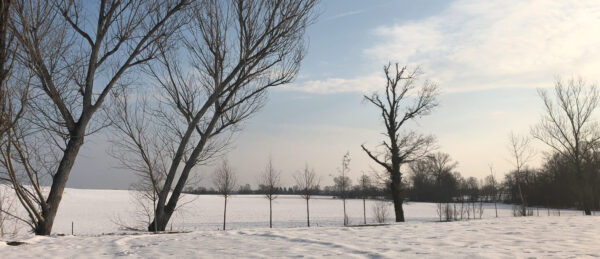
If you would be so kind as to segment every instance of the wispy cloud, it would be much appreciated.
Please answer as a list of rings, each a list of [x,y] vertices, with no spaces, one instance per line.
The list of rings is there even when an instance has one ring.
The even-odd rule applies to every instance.
[[[291,86],[283,88],[290,90],[321,94],[330,94],[346,92],[355,92],[368,93],[381,88],[385,82],[382,72],[359,77],[347,79],[345,78],[329,78],[322,80],[308,80],[303,82],[293,83]]]
[[[363,13],[367,10],[365,9],[361,10],[355,10],[341,13],[328,17],[324,18],[324,21],[328,21],[337,19],[341,18],[355,15]]]
[[[364,52],[375,59],[382,61],[391,59],[421,66],[428,75],[448,88],[455,89],[482,89],[502,87],[540,87],[552,84],[553,76],[579,74],[597,81],[597,72],[600,67],[600,1],[484,1],[462,0],[455,2],[439,15],[399,25],[378,27],[374,33],[385,41],[368,49]]]
[[[523,1],[517,0],[499,1],[458,0],[449,5],[446,9],[435,16],[394,25],[377,27],[373,31],[378,43],[364,50],[365,62],[385,64],[389,61],[421,67],[425,73],[425,77],[439,83],[446,92],[465,91],[510,87],[544,87],[551,86],[556,76],[580,75],[592,82],[600,80],[600,2],[595,0],[585,1],[555,1],[545,0]],[[377,66],[365,75],[360,75],[354,78],[331,78],[297,83],[291,89],[322,93],[331,93],[353,91],[366,92],[383,80]],[[349,12],[337,16],[341,17],[354,14]]]

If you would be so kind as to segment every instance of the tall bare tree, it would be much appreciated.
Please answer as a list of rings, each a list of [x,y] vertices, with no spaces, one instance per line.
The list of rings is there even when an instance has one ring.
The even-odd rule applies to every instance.
[[[159,1],[155,0],[102,0],[92,4],[85,4],[81,1],[32,1],[16,0],[12,2],[13,15],[10,24],[21,50],[18,57],[35,76],[34,86],[31,90],[36,99],[31,105],[32,126],[43,133],[53,147],[49,153],[59,154],[47,169],[46,173],[50,175],[50,188],[46,196],[40,193],[33,196],[27,193],[23,187],[31,182],[21,182],[16,178],[12,179],[19,200],[25,209],[33,214],[32,225],[35,233],[41,235],[50,234],[69,175],[86,136],[106,126],[106,122],[98,121],[94,115],[101,109],[106,98],[115,86],[122,84],[130,75],[129,70],[156,57],[157,43],[166,41],[180,26],[180,20],[177,14],[189,4],[188,0]],[[27,168],[28,164],[44,163],[28,161],[35,157],[27,153],[18,160],[21,168]],[[14,134],[18,138],[39,137],[39,134]],[[18,140],[23,143],[31,140]]]
[[[343,206],[344,226],[348,225],[348,216],[346,212],[346,206],[347,192],[351,185],[351,179],[347,175],[350,170],[349,165],[351,160],[349,152],[346,152],[342,159],[341,167],[338,169],[339,175],[334,178],[334,183],[337,190],[343,202]]]
[[[147,224],[151,223],[155,216],[155,209],[158,196],[168,168],[168,159],[171,152],[169,143],[170,139],[152,120],[152,110],[147,97],[142,94],[135,95],[137,99],[130,101],[127,88],[118,88],[112,95],[111,109],[107,109],[107,117],[110,121],[114,134],[110,141],[112,145],[109,151],[109,155],[118,160],[122,168],[129,170],[137,175],[138,181],[132,185],[134,199],[141,209],[144,216],[149,218]]]
[[[372,188],[372,182],[369,176],[363,173],[362,175],[359,179],[359,181],[360,195],[363,201],[363,217],[364,221],[363,224],[367,225],[366,214],[366,199],[367,199]]]
[[[524,184],[525,185],[524,181],[526,181],[530,178],[523,174],[528,174],[530,170],[525,170],[528,163],[534,158],[535,153],[531,146],[531,139],[526,136],[520,136],[515,134],[512,131],[509,135],[509,144],[508,148],[511,155],[511,160],[515,168],[516,176],[516,180],[521,201],[520,215],[527,216],[527,198],[523,189]]]
[[[200,163],[207,163],[226,147],[230,134],[238,130],[241,123],[263,106],[268,88],[290,82],[297,73],[305,52],[304,36],[306,27],[314,20],[313,9],[317,0],[301,1],[226,1],[204,0],[196,2],[189,14],[185,33],[181,35],[182,46],[164,46],[158,62],[147,67],[147,71],[161,89],[161,105],[158,115],[159,119],[173,139],[173,153],[170,157],[170,165],[166,173],[155,210],[157,224],[149,224],[149,231],[156,225],[161,231],[165,228],[193,169]]]
[[[223,225],[223,230],[226,230],[226,220],[227,202],[229,197],[233,192],[237,184],[236,176],[232,168],[228,164],[227,160],[223,160],[223,161],[219,168],[214,172],[213,177],[213,183],[215,187],[217,192],[224,197],[224,202]]]
[[[309,200],[315,195],[318,190],[319,185],[320,181],[317,176],[314,170],[309,168],[308,164],[306,164],[304,170],[296,174],[294,178],[297,187],[300,193],[300,195],[306,202],[307,222],[307,226],[310,227],[310,219]]]
[[[381,151],[368,150],[364,144],[360,146],[374,162],[386,169],[390,184],[394,206],[396,222],[404,222],[404,212],[402,206],[404,195],[401,168],[403,164],[409,163],[424,156],[432,149],[434,142],[434,137],[422,135],[414,131],[406,130],[407,123],[430,113],[438,104],[437,100],[438,86],[426,80],[421,86],[417,87],[417,80],[420,73],[418,69],[410,71],[405,67],[400,68],[397,63],[393,66],[389,64],[383,67],[386,78],[385,90],[383,95],[377,92],[364,98],[378,108],[385,126],[384,134],[387,138],[381,145]]]
[[[489,164],[490,175],[488,175],[485,180],[486,184],[485,185],[489,187],[489,190],[488,195],[492,197],[494,203],[495,213],[496,219],[498,216],[497,204],[499,192],[498,182],[496,178],[495,174],[493,170],[493,165]]]
[[[272,203],[278,196],[280,184],[280,172],[276,170],[273,166],[271,157],[262,175],[260,183],[260,187],[262,191],[265,196],[265,198],[269,200],[269,227],[272,228]]]
[[[574,169],[578,184],[575,188],[579,196],[582,208],[586,215],[591,215],[592,199],[592,188],[590,178],[590,173],[583,169],[584,162],[593,152],[593,148],[600,142],[600,126],[593,116],[600,104],[600,94],[596,85],[588,84],[583,79],[571,79],[566,82],[557,79],[554,89],[554,97],[545,90],[539,90],[538,92],[544,104],[544,113],[539,124],[532,128],[532,135],[555,151],[568,159]]]

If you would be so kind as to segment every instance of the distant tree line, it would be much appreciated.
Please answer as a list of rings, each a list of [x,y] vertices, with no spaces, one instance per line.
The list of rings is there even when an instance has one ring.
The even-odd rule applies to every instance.
[[[411,164],[407,190],[407,196],[409,201],[432,202],[444,203],[448,202],[477,201],[490,202],[497,201],[512,204],[521,204],[526,201],[526,206],[534,207],[561,208],[583,208],[584,205],[579,194],[581,192],[574,166],[570,163],[568,159],[557,153],[551,155],[546,158],[540,168],[526,168],[518,171],[513,170],[506,174],[502,182],[498,182],[491,175],[480,179],[473,177],[464,177],[458,172],[454,170],[454,163],[447,166],[440,166],[440,159],[447,158],[447,154],[439,153]],[[600,152],[589,153],[590,159],[586,160],[582,171],[586,174],[585,178],[590,180],[591,191],[587,193],[591,210],[600,210]]]
[[[589,201],[589,205],[584,203],[580,197],[581,190],[581,186],[578,182],[578,176],[575,172],[576,170],[569,160],[560,154],[556,153],[548,157],[540,168],[536,169],[528,169],[518,173],[514,171],[507,174],[503,185],[506,191],[506,202],[513,203],[518,203],[518,185],[521,185],[522,191],[530,206],[541,206],[553,208],[582,208],[586,205],[592,210],[600,210],[600,153],[596,152],[589,154],[590,159],[583,163],[583,172],[589,181],[586,185],[592,186],[586,196]]]
[[[249,184],[239,185],[239,187],[231,193],[233,194],[242,195],[265,195],[264,186],[260,185],[256,188],[254,188]],[[321,196],[332,196],[340,199],[342,195],[335,185],[330,186],[317,186],[314,195]],[[366,192],[368,198],[375,199],[380,199],[389,196],[389,190],[387,190],[383,187],[377,186],[369,186]],[[207,194],[211,195],[216,194],[220,193],[212,187],[196,186],[198,187],[189,187],[183,193],[203,195]],[[349,199],[357,199],[362,198],[363,192],[359,183],[351,186],[346,192],[346,197]],[[295,186],[281,187],[276,188],[279,195],[300,195],[301,191],[298,186],[294,185]]]

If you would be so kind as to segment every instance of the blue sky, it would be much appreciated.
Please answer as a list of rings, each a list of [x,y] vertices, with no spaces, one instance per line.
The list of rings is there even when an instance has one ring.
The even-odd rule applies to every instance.
[[[383,65],[390,61],[422,69],[422,77],[437,83],[442,91],[438,110],[409,127],[437,137],[439,150],[450,154],[459,164],[458,170],[464,175],[481,177],[488,174],[488,165],[493,164],[497,175],[504,175],[511,167],[506,146],[510,130],[525,135],[538,120],[543,109],[536,89],[551,87],[557,77],[581,76],[592,84],[600,81],[600,3],[596,1],[383,1],[353,1],[329,0],[322,2],[319,8],[320,18],[308,29],[309,50],[297,79],[290,85],[272,89],[268,103],[261,111],[244,124],[244,130],[237,135],[227,157],[240,176],[240,182],[256,185],[256,178],[271,155],[275,166],[282,171],[284,184],[291,186],[293,174],[308,163],[321,175],[322,185],[330,185],[345,151],[350,151],[352,159],[350,176],[356,179],[362,172],[376,168],[359,148],[362,143],[375,147],[384,138],[377,111],[362,101],[362,95],[383,88]],[[135,177],[115,167],[117,163],[106,155],[105,133],[87,139],[70,179],[69,186],[85,188],[127,188]],[[211,167],[198,168],[200,178],[206,179]],[[544,147],[536,143],[539,154],[531,166],[536,166]]]

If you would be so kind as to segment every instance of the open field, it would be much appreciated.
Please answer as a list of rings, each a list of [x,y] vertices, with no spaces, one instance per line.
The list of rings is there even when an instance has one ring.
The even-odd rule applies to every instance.
[[[321,258],[325,257],[364,258],[484,258],[488,257],[499,258],[583,258],[600,256],[600,226],[598,217],[566,216],[559,217],[500,218],[445,223],[423,222],[412,222],[375,227],[329,227],[270,229],[263,228],[222,231],[196,231],[189,233],[154,235],[150,234],[136,235],[73,236],[57,237],[35,237],[23,240],[30,244],[14,247],[0,244],[0,251],[4,258],[40,258],[49,257],[72,258],[109,258],[121,256],[136,258],[163,258],[167,257],[190,258],[270,258],[293,257]]]
[[[122,190],[108,190],[66,189],[64,197],[53,228],[53,233],[59,233],[70,234],[73,222],[75,235],[87,235],[119,232],[123,232],[123,226],[145,228],[144,215],[140,215],[140,208],[134,200],[130,191]],[[223,197],[214,195],[186,195],[180,204],[185,203],[175,215],[173,222],[168,229],[176,231],[215,230],[222,228]],[[268,201],[261,195],[233,195],[228,203],[227,229],[243,229],[261,227],[268,227]],[[273,208],[273,222],[275,228],[306,227],[306,208],[305,201],[298,196],[289,196],[283,195],[274,201]],[[328,197],[315,196],[310,202],[311,226],[338,226],[343,225],[342,201]],[[428,203],[409,202],[404,206],[407,222],[420,222],[439,221],[436,204]],[[363,207],[362,200],[347,200],[347,211],[351,224],[361,224],[363,220]],[[512,205],[497,204],[499,217],[513,217]],[[367,212],[367,223],[375,222],[372,207],[376,201],[367,200],[366,208]],[[494,204],[484,204],[484,219],[495,217]],[[563,211],[561,215],[581,215],[580,211]],[[393,222],[393,206],[389,203],[389,220]],[[540,209],[540,216],[547,216],[547,211]]]
[[[516,218],[512,216],[512,206],[499,205],[499,218],[495,218],[493,204],[485,204],[483,219],[443,223],[437,222],[436,205],[429,203],[408,203],[405,207],[408,222],[374,227],[342,227],[341,201],[324,197],[318,197],[311,201],[311,224],[316,227],[305,228],[305,202],[296,196],[281,196],[274,204],[274,229],[268,229],[268,202],[259,195],[233,196],[228,207],[228,231],[218,231],[222,218],[222,197],[210,195],[185,197],[188,202],[174,220],[173,230],[193,231],[189,233],[155,235],[144,233],[119,234],[124,232],[116,222],[135,225],[135,206],[128,191],[67,189],[55,226],[55,232],[70,234],[72,221],[75,226],[75,236],[65,236],[35,237],[22,231],[17,238],[3,238],[7,240],[20,240],[29,244],[15,247],[0,243],[0,252],[3,258],[33,257],[96,258],[123,256],[147,258],[158,258],[171,256],[214,258],[218,256],[228,258],[241,257],[336,257],[340,256],[378,258],[417,257],[492,257],[503,258],[526,257],[600,257],[600,217],[583,217],[579,211],[563,211],[560,216],[547,217],[547,210],[540,210],[540,217]],[[362,221],[362,200],[350,200],[347,205],[351,223],[357,224]],[[373,222],[371,207],[374,201],[367,201],[367,222]],[[103,233],[119,233],[112,235],[100,235]]]

